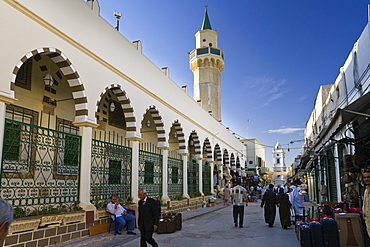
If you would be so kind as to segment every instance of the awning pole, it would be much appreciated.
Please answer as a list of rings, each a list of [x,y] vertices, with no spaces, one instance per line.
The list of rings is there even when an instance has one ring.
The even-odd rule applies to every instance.
[[[342,111],[348,112],[354,114],[361,115],[366,117],[370,117],[370,115],[368,114],[363,113],[359,112],[357,112],[345,109],[342,109]]]

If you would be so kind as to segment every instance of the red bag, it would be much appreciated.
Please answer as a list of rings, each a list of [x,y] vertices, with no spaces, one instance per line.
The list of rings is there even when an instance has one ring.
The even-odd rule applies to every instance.
[[[356,212],[361,212],[361,208],[349,208],[349,212],[351,213]]]
[[[323,214],[319,217],[324,218],[333,218],[329,215]]]

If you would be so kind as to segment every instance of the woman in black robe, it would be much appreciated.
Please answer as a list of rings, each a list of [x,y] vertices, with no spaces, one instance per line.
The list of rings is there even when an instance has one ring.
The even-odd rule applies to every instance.
[[[276,214],[276,195],[272,190],[274,185],[270,184],[268,189],[263,196],[261,204],[261,208],[265,207],[264,208],[264,214],[265,222],[269,224],[269,227],[273,227],[274,222]]]
[[[286,229],[291,225],[290,214],[291,203],[290,203],[288,195],[284,193],[284,189],[280,187],[279,194],[276,199],[277,206],[279,207],[279,211],[280,221],[283,228]]]

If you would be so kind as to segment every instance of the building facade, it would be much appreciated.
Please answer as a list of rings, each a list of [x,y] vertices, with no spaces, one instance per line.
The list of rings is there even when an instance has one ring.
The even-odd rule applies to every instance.
[[[350,202],[352,206],[361,206],[361,195],[364,189],[361,183],[361,170],[368,168],[370,163],[369,146],[370,127],[369,116],[370,111],[369,74],[370,43],[369,32],[369,24],[367,24],[359,38],[355,43],[345,62],[339,70],[339,74],[334,82],[320,87],[313,110],[307,122],[304,134],[305,142],[299,164],[295,169],[295,177],[307,178],[310,198],[314,201],[319,202],[319,191],[320,181],[324,180],[328,188],[328,201],[345,201]]]
[[[228,172],[244,167],[246,154],[243,144],[220,124],[221,112],[211,115],[169,78],[168,68],[158,69],[142,52],[141,41],[129,41],[106,22],[100,15],[99,1],[68,0],[64,1],[27,0],[6,0],[0,2],[0,38],[2,47],[0,73],[0,112],[1,196],[27,215],[47,207],[68,207],[76,202],[87,211],[94,211],[97,204],[108,199],[112,193],[123,199],[133,197],[137,201],[137,189],[146,188],[150,196],[167,201],[180,195],[186,197],[213,193],[213,171]],[[207,29],[199,31],[210,32],[213,45],[208,47],[211,56],[215,56],[215,60],[203,61],[208,66],[219,66],[214,70],[223,71],[223,52],[217,48],[217,32]],[[199,57],[196,62],[199,67],[203,58]],[[214,55],[212,48],[221,53]],[[214,80],[219,87],[220,81]]]

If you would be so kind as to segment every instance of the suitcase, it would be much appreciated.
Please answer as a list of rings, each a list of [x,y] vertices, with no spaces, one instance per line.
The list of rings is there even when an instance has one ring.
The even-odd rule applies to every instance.
[[[300,226],[307,225],[309,224],[306,222],[300,222],[296,224],[295,229],[297,240],[300,241]]]
[[[181,230],[182,228],[182,214],[180,213],[167,213],[162,215],[163,218],[174,218],[175,223],[176,225],[176,230]]]
[[[311,234],[311,240],[312,246],[317,247],[325,247],[324,241],[323,234],[322,224],[318,222],[314,221],[313,221],[309,223]]]
[[[361,247],[365,246],[365,237],[364,231],[365,231],[364,227],[360,213],[339,213],[334,215],[338,226],[340,247],[341,246],[352,247],[362,246]]]
[[[324,241],[325,247],[339,247],[339,240],[338,229],[337,224],[333,218],[325,218],[321,220]]]
[[[168,233],[172,233],[176,231],[176,226],[175,222],[173,218],[160,218],[159,220],[159,224],[157,229],[157,233],[159,234]]]
[[[300,241],[300,246],[303,247],[312,247],[313,245],[311,243],[311,235],[310,226],[307,224],[303,225],[302,224],[299,228]]]

